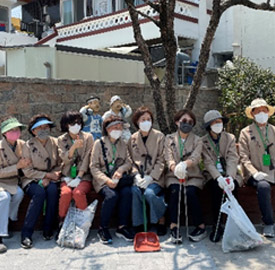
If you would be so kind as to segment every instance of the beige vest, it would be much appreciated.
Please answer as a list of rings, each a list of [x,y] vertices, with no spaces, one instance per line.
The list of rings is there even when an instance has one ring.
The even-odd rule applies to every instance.
[[[220,136],[219,145],[219,149],[220,157],[224,158],[226,162],[226,170],[225,172],[226,176],[230,176],[238,181],[239,185],[242,186],[242,180],[241,176],[237,172],[237,167],[239,162],[239,158],[236,147],[236,141],[234,135],[226,132],[222,132]],[[216,167],[217,156],[208,138],[208,134],[202,137],[203,147],[202,155],[205,168],[206,172],[206,177],[209,181],[209,179],[215,179],[222,175],[221,174]]]
[[[137,173],[140,169],[142,164],[144,170],[144,174],[150,175],[153,179],[156,184],[157,182],[160,186],[164,187],[164,170],[165,166],[164,153],[164,145],[165,137],[163,133],[152,128],[144,145],[140,131],[134,133],[128,143],[130,156],[132,161],[133,173]]]
[[[93,147],[91,155],[90,166],[90,170],[93,177],[93,185],[96,192],[99,192],[106,184],[106,182],[111,179],[105,174],[106,170],[105,162],[104,162],[100,140],[96,140]],[[116,152],[114,158],[116,160],[119,158],[121,161],[121,166],[118,167],[118,170],[122,173],[131,171],[131,164],[128,150],[126,145],[124,141],[120,138],[116,144]],[[110,164],[113,159],[113,151],[111,143],[107,135],[101,138],[103,141],[107,159]]]
[[[188,168],[187,169],[186,185],[192,185],[202,189],[205,181],[202,175],[199,167],[199,163],[201,158],[202,144],[201,138],[200,138],[191,132],[185,141],[183,153],[183,161],[188,160],[192,160],[193,164],[192,167]],[[180,155],[179,134],[180,133],[176,132],[166,136],[165,143],[165,157],[166,163],[168,167],[168,172],[166,175],[165,186],[168,187],[172,184],[178,184],[179,182],[172,171],[170,169],[172,165],[178,164],[181,160]]]
[[[244,176],[246,181],[252,176],[259,171],[266,173],[268,176],[266,180],[272,183],[275,183],[275,170],[273,169],[271,170],[269,166],[263,166],[263,154],[265,154],[265,149],[261,139],[255,123],[254,123],[244,128],[241,132],[239,138],[240,160],[242,165]],[[273,144],[269,149],[272,162],[275,167],[275,126],[268,124],[268,145]],[[262,131],[265,133],[265,127]]]
[[[32,165],[24,170],[23,171],[26,177],[22,182],[23,189],[28,183],[34,181],[38,182],[39,180],[44,178],[47,172],[61,171],[61,160],[58,153],[57,138],[49,137],[44,147],[37,138],[33,137],[24,144],[22,156],[28,158],[32,161]]]
[[[13,152],[5,138],[3,136],[3,138],[0,142],[0,191],[4,191],[3,190],[7,191],[11,194],[16,194],[19,177],[17,168],[16,167],[17,163],[21,157],[22,153],[22,148],[25,142],[22,140],[17,140],[17,144],[16,147],[15,152]]]
[[[79,138],[84,140],[83,141],[83,147],[76,150],[75,153],[74,157],[70,159],[68,157],[69,151],[73,143],[68,133],[66,133],[58,137],[58,147],[59,155],[62,160],[62,166],[61,164],[62,171],[62,175],[65,176],[70,176],[70,172],[71,166],[73,166],[76,161],[77,163],[77,170],[80,171],[80,170],[85,172],[82,178],[84,180],[92,181],[92,177],[89,170],[90,158],[91,153],[93,146],[93,137],[91,134],[84,132],[80,132],[79,134]]]

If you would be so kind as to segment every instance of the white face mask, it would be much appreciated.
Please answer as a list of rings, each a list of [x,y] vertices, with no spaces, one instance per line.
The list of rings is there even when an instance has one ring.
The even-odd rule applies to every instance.
[[[112,138],[116,140],[120,138],[122,134],[122,131],[120,130],[112,130],[110,133],[110,135]]]
[[[268,120],[268,114],[263,112],[261,112],[255,115],[254,116],[257,123],[261,124],[265,124]]]
[[[69,132],[73,134],[78,134],[81,128],[81,125],[77,124],[73,125],[74,126],[70,125],[69,126]]]
[[[144,132],[148,132],[151,128],[152,126],[152,122],[150,121],[142,121],[144,122],[140,122],[139,125],[140,130]]]
[[[219,123],[211,125],[211,127],[210,127],[213,132],[217,134],[220,134],[222,132],[223,128],[223,123]]]

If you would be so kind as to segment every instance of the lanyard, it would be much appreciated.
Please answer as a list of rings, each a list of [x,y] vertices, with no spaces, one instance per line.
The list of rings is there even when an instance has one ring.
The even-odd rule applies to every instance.
[[[256,123],[256,127],[262,142],[264,146],[266,152],[268,140],[268,127],[266,124],[266,136],[264,140],[263,135],[260,129]]]
[[[180,154],[180,159],[182,159],[183,155],[183,153],[185,142],[182,142],[182,140],[180,136],[179,137]]]
[[[220,153],[219,148],[219,143],[215,146],[213,141],[209,134],[207,134],[208,139],[217,157],[219,158],[219,151]]]
[[[114,164],[116,152],[117,150],[115,145],[113,144],[111,144],[112,148],[112,163]]]

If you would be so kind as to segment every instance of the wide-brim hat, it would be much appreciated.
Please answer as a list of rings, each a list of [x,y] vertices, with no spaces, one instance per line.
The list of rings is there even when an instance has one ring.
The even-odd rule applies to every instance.
[[[15,118],[10,118],[6,120],[1,123],[1,133],[3,134],[14,128],[19,127],[22,129],[25,129],[26,127],[26,126],[22,124]]]
[[[257,98],[252,101],[251,105],[246,108],[245,111],[247,117],[251,119],[255,119],[254,118],[251,113],[253,109],[261,107],[267,107],[268,109],[268,115],[269,117],[273,115],[275,111],[275,107],[268,105],[266,101],[265,100],[261,98]]]
[[[209,127],[211,123],[215,120],[219,119],[223,119],[222,120],[225,125],[227,123],[229,119],[227,117],[223,117],[219,111],[215,110],[209,110],[209,111],[205,113],[204,118],[204,122],[203,127],[205,128]]]

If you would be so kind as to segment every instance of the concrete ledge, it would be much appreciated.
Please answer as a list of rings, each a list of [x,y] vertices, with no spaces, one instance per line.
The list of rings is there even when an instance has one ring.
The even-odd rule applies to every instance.
[[[251,220],[253,224],[258,224],[262,223],[261,216],[258,204],[256,193],[256,189],[248,186],[243,187],[239,188],[238,195],[238,199],[240,204],[243,208],[246,213]],[[200,193],[200,197],[203,210],[204,220],[207,225],[212,225],[213,221],[210,191],[207,185]],[[10,229],[17,231],[21,230],[29,203],[30,200],[28,196],[25,196],[20,206],[19,211],[19,217],[18,221],[13,223]],[[93,189],[88,195],[88,203],[90,203],[97,198],[99,202],[95,216],[92,227],[94,229],[98,228],[99,223],[100,219],[100,214],[102,199],[100,195],[96,193]],[[37,223],[36,228],[38,230],[42,229],[43,219],[42,213]],[[112,227],[116,227],[116,214],[114,214],[110,226]],[[275,198],[275,187],[272,187],[272,199]],[[182,212],[181,219],[182,224],[184,224],[184,215]],[[273,209],[275,209],[275,199],[273,199],[272,203],[273,205]],[[192,225],[192,221],[190,216],[189,220],[189,224]],[[184,209],[184,207],[181,208]]]

